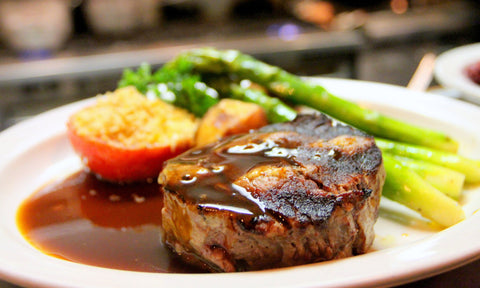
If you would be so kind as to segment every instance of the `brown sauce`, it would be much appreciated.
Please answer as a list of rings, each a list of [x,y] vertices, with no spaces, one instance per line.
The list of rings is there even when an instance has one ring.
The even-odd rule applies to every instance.
[[[18,226],[26,239],[34,246],[49,255],[74,262],[97,266],[124,270],[148,272],[191,273],[200,271],[187,265],[173,255],[161,241],[161,210],[163,206],[163,198],[162,191],[157,183],[116,184],[99,180],[91,174],[82,171],[76,173],[65,179],[45,186],[35,193],[21,205],[17,217]],[[170,161],[190,164],[208,162],[211,166],[207,165],[211,173],[207,175],[190,175],[198,180],[184,179],[192,185],[183,183],[177,188],[191,202],[208,210],[213,205],[219,209],[228,209],[235,213],[240,209],[250,212],[245,215],[240,212],[240,217],[254,217],[265,213],[257,201],[243,195],[232,186],[233,179],[245,173],[256,165],[286,161],[287,157],[265,156],[264,152],[278,146],[268,147],[267,143],[261,140],[256,143],[249,143],[246,147],[236,146],[239,151],[234,152],[221,149],[211,154],[209,150],[194,150]]]
[[[141,183],[125,185],[106,183],[87,173],[82,171],[71,176],[66,179],[46,186],[39,190],[22,204],[17,215],[18,226],[25,238],[34,246],[43,252],[56,257],[74,262],[96,266],[124,270],[148,272],[168,272],[172,273],[183,272],[200,272],[182,263],[170,253],[160,240],[161,228],[161,211],[163,203],[161,192],[157,183]]]

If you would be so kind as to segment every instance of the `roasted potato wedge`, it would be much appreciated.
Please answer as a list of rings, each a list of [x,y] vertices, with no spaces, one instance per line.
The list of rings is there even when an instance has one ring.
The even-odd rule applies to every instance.
[[[256,129],[268,124],[266,114],[262,108],[256,104],[244,102],[232,99],[222,99],[219,103],[209,109],[200,122],[196,135],[196,145],[199,146],[207,144],[218,140],[226,136],[242,133],[246,133],[252,129]]]

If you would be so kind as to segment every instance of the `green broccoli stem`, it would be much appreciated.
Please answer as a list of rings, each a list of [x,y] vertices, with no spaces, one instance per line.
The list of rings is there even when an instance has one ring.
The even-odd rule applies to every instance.
[[[192,63],[194,70],[200,73],[230,73],[242,78],[250,80],[263,86],[271,92],[286,101],[311,107],[327,114],[339,120],[351,125],[372,135],[447,151],[455,152],[458,147],[458,143],[442,132],[427,129],[394,119],[372,110],[361,107],[357,104],[335,96],[319,85],[306,81],[300,77],[289,73],[278,67],[267,64],[247,55],[235,50],[226,50],[222,51],[210,48],[190,50],[180,54],[172,63],[185,61]]]
[[[388,154],[383,154],[384,165],[387,175],[383,189],[382,195],[385,197],[404,205],[417,212],[424,217],[433,221],[443,226],[448,227],[453,225],[465,219],[465,214],[461,206],[454,200],[444,194],[425,181],[417,174],[410,169],[402,165]]]
[[[432,149],[425,147],[376,138],[376,144],[383,152],[414,159],[425,161],[457,171],[465,175],[465,183],[480,183],[480,160],[470,159],[457,154]]]
[[[442,192],[453,199],[458,200],[462,192],[465,180],[465,175],[457,171],[424,161],[411,159],[409,158],[398,156],[392,156],[402,165],[411,169],[419,175],[423,179]]]

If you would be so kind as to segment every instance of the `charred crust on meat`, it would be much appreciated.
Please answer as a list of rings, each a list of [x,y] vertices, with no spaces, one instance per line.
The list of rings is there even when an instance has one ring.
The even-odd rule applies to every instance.
[[[159,178],[164,194],[163,225],[166,243],[178,254],[195,254],[198,260],[211,266],[211,271],[233,271],[254,270],[295,265],[339,258],[365,253],[372,244],[374,236],[373,227],[378,215],[378,207],[385,176],[381,153],[372,137],[349,126],[334,121],[326,115],[299,115],[294,121],[269,125],[247,134],[233,136],[200,148],[189,151],[167,162]],[[184,222],[190,230],[179,227]]]
[[[325,141],[336,137],[340,135],[365,136],[371,137],[365,133],[350,126],[342,124],[324,114],[318,113],[320,114],[299,114],[293,121],[281,123],[278,123],[266,126],[259,129],[260,132],[266,132],[289,131],[308,136],[321,136]]]

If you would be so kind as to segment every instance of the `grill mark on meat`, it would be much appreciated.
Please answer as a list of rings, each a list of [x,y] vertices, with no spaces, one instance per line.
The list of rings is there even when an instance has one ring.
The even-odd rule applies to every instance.
[[[270,125],[249,134],[234,136],[204,147],[189,151],[169,161],[158,179],[165,196],[163,214],[166,244],[190,262],[202,261],[214,271],[239,271],[300,264],[338,258],[365,252],[373,241],[373,225],[378,215],[378,204],[384,177],[381,154],[372,137],[345,125],[334,122],[325,115],[313,116],[301,115],[291,122]],[[193,227],[189,234],[178,225]],[[190,254],[203,256],[191,260]],[[184,210],[180,215],[175,209]]]

